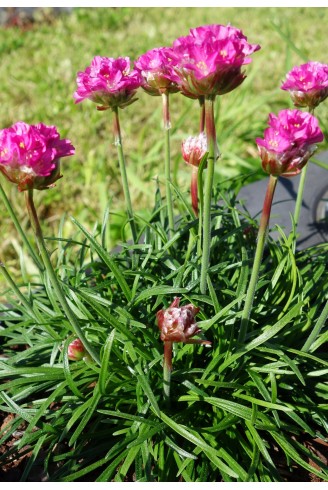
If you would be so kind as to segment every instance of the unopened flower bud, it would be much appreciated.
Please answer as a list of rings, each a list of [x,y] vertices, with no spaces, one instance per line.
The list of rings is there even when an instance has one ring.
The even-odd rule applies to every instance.
[[[78,361],[84,358],[87,354],[85,349],[80,339],[77,338],[69,344],[68,349],[68,357],[69,359],[74,361]]]
[[[184,161],[188,164],[193,166],[198,167],[202,159],[207,151],[207,139],[205,133],[200,133],[197,137],[190,136],[182,142],[182,154]]]
[[[204,344],[208,345],[212,343],[206,340],[190,339],[193,337],[201,332],[201,331],[196,322],[195,317],[200,309],[191,304],[180,307],[179,308],[180,298],[176,297],[168,308],[158,311],[156,315],[158,326],[161,332],[161,340],[164,341]]]

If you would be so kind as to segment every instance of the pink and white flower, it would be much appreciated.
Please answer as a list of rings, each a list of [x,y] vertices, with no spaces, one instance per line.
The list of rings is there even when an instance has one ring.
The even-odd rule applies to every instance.
[[[175,297],[169,308],[158,311],[156,315],[158,326],[161,332],[161,340],[174,342],[195,343],[199,344],[210,345],[210,341],[194,339],[190,338],[200,333],[201,331],[196,322],[195,317],[200,310],[199,308],[191,304],[179,307],[180,302],[180,298]]]
[[[189,36],[179,38],[174,41],[171,56],[175,65],[175,72],[179,76],[181,92],[188,97],[195,98],[202,96],[211,96],[222,95],[231,91],[242,83],[246,76],[241,70],[242,66],[251,62],[249,55],[260,49],[259,45],[253,45],[248,43],[246,38],[241,31],[232,26],[216,25],[209,25],[191,29]]]
[[[166,47],[160,47],[148,51],[137,59],[134,64],[135,69],[139,72],[143,79],[142,88],[151,95],[160,95],[163,93],[171,93],[178,92],[179,90],[177,83],[179,79],[175,73],[173,68],[174,64],[170,56],[170,49]]]
[[[285,81],[280,88],[289,92],[295,106],[300,107],[308,107],[311,109],[315,108],[317,105],[328,97],[328,65],[313,61],[294,67],[291,71],[287,73]]]
[[[138,100],[134,97],[137,89],[141,86],[142,80],[141,76],[137,70],[130,70],[130,59],[127,57],[111,58],[96,56],[88,67],[82,72],[78,72],[77,77],[77,89],[74,94],[75,104],[87,99],[89,99],[99,105],[96,109],[103,110],[111,108],[123,108]]]
[[[18,185],[19,191],[30,189],[45,189],[53,186],[54,182],[60,178],[60,158],[75,154],[75,148],[68,139],[61,139],[56,127],[54,126],[47,126],[42,123],[34,125],[29,125],[21,121],[8,128],[4,129],[0,131],[0,171],[12,182]]]

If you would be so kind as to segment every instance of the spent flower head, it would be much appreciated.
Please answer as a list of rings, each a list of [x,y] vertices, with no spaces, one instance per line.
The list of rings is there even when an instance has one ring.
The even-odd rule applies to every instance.
[[[294,109],[286,109],[279,112],[278,116],[272,113],[269,116],[268,122],[269,126],[264,132],[264,139],[258,138],[256,140],[262,161],[262,166],[264,171],[274,176],[279,176],[290,177],[296,175],[300,172],[317,148],[316,143],[323,141],[323,134],[315,117],[309,113]]]
[[[184,161],[188,164],[193,166],[198,167],[202,159],[207,151],[207,139],[206,135],[202,131],[197,137],[190,136],[182,142],[182,154]]]
[[[311,109],[315,108],[317,105],[328,97],[328,65],[313,61],[311,61],[299,66],[295,66],[291,71],[287,73],[285,82],[281,85],[281,89],[289,91],[290,95],[295,106],[300,107],[308,107]]]
[[[200,333],[201,331],[196,322],[195,317],[200,310],[199,308],[191,304],[180,307],[180,298],[175,297],[169,308],[158,311],[156,315],[158,326],[161,332],[161,340],[174,342],[195,343],[199,344],[210,345],[210,341],[198,339],[193,339],[191,338]]]
[[[191,29],[188,36],[179,38],[174,41],[171,56],[174,62],[176,74],[179,75],[181,92],[188,97],[195,98],[202,96],[212,96],[221,95],[229,92],[241,84],[246,77],[241,70],[242,65],[252,62],[247,56],[260,49],[259,45],[253,45],[248,43],[246,38],[240,30],[228,25],[209,25]]]
[[[141,76],[137,70],[130,70],[130,59],[127,57],[111,58],[96,56],[88,67],[82,72],[78,72],[77,77],[77,89],[74,94],[75,104],[87,99],[89,99],[99,105],[97,109],[102,110],[118,108],[123,108],[138,100],[134,97],[137,89],[141,86],[142,80]]]
[[[68,139],[61,139],[56,127],[54,126],[47,126],[42,123],[34,125],[30,125],[20,121],[10,127],[0,131],[0,171],[12,182],[18,185],[19,192],[29,189],[37,189],[42,190],[53,186],[54,182],[60,178],[60,158],[75,154],[75,148]]]
[[[135,69],[139,72],[143,79],[142,88],[151,95],[160,95],[163,93],[173,93],[179,91],[178,84],[179,78],[174,71],[174,64],[170,54],[170,48],[164,47],[160,47],[148,51],[137,59],[134,64]]]

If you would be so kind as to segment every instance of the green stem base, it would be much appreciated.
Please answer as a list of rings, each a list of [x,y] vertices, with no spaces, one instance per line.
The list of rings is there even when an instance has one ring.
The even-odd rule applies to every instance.
[[[69,322],[74,332],[81,341],[87,351],[94,360],[100,365],[100,359],[98,354],[89,343],[85,336],[83,331],[80,327],[78,320],[70,308],[51,263],[50,259],[44,240],[41,228],[35,207],[33,197],[33,190],[28,190],[26,193],[26,203],[30,218],[35,234],[40,253],[47,272],[56,295]]]

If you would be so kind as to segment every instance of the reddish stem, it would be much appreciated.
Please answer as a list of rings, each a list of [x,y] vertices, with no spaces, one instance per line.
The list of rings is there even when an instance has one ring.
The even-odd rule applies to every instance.
[[[241,344],[245,341],[253,303],[258,277],[264,249],[270,216],[273,198],[277,182],[277,178],[271,175],[269,181],[264,201],[260,224],[258,233],[256,250],[254,260],[251,276],[245,300],[244,310],[242,315],[238,340]]]
[[[172,352],[173,342],[169,341],[164,341],[164,364],[166,368],[170,371],[172,371]]]
[[[198,217],[198,168],[194,166],[192,167],[191,186],[191,197],[192,207],[196,217]]]
[[[164,341],[164,348],[163,371],[163,392],[164,400],[167,406],[170,407],[170,392],[171,382],[172,360],[172,355],[173,341]]]

